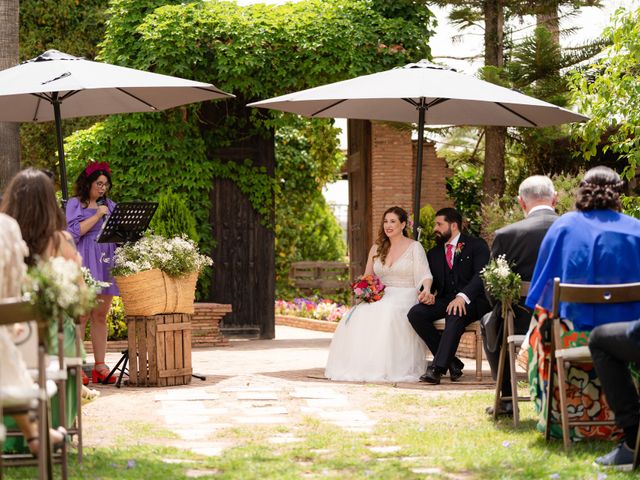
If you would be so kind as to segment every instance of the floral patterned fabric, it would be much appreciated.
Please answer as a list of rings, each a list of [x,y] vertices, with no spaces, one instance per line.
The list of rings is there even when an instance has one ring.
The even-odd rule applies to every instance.
[[[548,365],[550,349],[549,340],[552,331],[550,312],[537,305],[533,315],[537,324],[530,333],[528,345],[528,369],[531,397],[539,417],[537,428],[541,433],[545,431],[548,376]],[[599,380],[596,375],[593,365],[573,365],[569,368],[567,377],[569,382],[567,390],[568,409],[570,420],[613,420],[614,415],[607,403]],[[622,431],[613,425],[588,427],[576,426],[570,427],[570,436],[573,442],[589,438],[613,440],[620,437]],[[573,330],[573,322],[564,318],[561,323],[562,327],[562,348],[587,345],[590,331]],[[553,371],[555,387],[552,400],[552,416],[551,437],[562,438],[560,411],[560,402],[558,388],[557,369]]]

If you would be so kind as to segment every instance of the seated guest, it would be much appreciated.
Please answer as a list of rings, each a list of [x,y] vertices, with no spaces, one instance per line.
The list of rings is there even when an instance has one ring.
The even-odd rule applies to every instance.
[[[634,451],[636,446],[640,416],[640,401],[637,389],[632,380],[629,364],[640,362],[640,319],[633,322],[625,322],[606,324],[595,328],[592,332],[589,339],[589,346],[596,371],[609,405],[614,413],[616,424],[624,431],[624,439],[608,454],[595,460],[595,464],[602,466],[628,470],[632,467]]]
[[[523,281],[531,281],[541,243],[548,229],[558,217],[554,210],[557,197],[551,178],[545,176],[537,175],[526,178],[520,185],[518,200],[526,218],[497,230],[491,248],[491,257],[496,258],[503,254],[514,272],[518,273]],[[492,326],[493,331],[489,342],[487,335],[483,335],[483,343],[493,378],[496,379],[502,342],[503,319],[501,318],[502,304],[497,302],[491,314],[493,318],[486,324]],[[514,334],[521,335],[526,333],[529,328],[532,312],[522,300],[514,308]],[[503,397],[511,397],[511,381],[509,364],[505,362],[501,391]],[[499,413],[509,415],[513,413],[513,406],[511,401],[502,402]],[[492,415],[494,407],[488,407],[486,411]]]
[[[576,204],[577,211],[564,214],[549,229],[541,245],[526,304],[533,309],[537,325],[531,333],[529,344],[529,376],[532,396],[537,412],[541,413],[538,428],[544,430],[544,414],[546,407],[547,361],[549,350],[548,340],[550,333],[548,314],[552,306],[554,278],[559,277],[562,282],[581,284],[627,283],[640,281],[640,221],[621,213],[620,195],[623,184],[618,174],[609,168],[601,166],[589,170],[580,184]],[[593,304],[560,303],[559,311],[563,327],[569,334],[564,335],[561,347],[585,345],[592,329],[602,324],[640,319],[640,302],[617,304]],[[568,394],[570,420],[610,420],[612,415],[608,408],[592,365],[581,368],[571,366],[568,376],[571,382]],[[578,426],[570,428],[570,436],[574,439],[589,437],[610,437],[619,433],[618,428],[601,427],[593,429]],[[562,437],[555,395],[552,399],[552,413],[554,421],[551,430],[552,435]]]
[[[33,391],[36,387],[18,350],[12,340],[12,326],[0,326],[0,396],[3,406],[19,407],[33,397]],[[26,271],[24,260],[28,253],[27,248],[21,237],[19,227],[16,221],[10,217],[0,213],[0,299],[19,297],[21,293],[21,284]],[[30,452],[34,455],[38,455],[39,447],[38,429],[36,423],[30,419],[27,413],[11,415],[25,439]],[[65,430],[60,428],[56,430],[50,429],[50,438],[53,445],[58,447],[65,439]]]
[[[489,250],[485,240],[461,233],[462,217],[459,212],[452,208],[445,208],[436,212],[434,229],[437,245],[426,254],[433,278],[431,292],[423,291],[418,298],[420,303],[412,307],[408,314],[408,318],[413,328],[426,344],[434,357],[433,362],[427,368],[425,374],[420,377],[421,381],[433,384],[439,384],[442,376],[449,370],[450,379],[455,382],[462,376],[464,364],[455,355],[461,338],[467,325],[477,320],[490,309],[479,272],[486,266],[489,259]],[[442,333],[432,324],[441,318],[445,318],[445,327]]]

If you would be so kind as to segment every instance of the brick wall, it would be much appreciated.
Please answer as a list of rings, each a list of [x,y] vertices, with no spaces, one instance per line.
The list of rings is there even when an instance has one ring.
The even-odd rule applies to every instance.
[[[206,303],[195,302],[194,305],[194,312],[192,316],[192,346],[196,347],[215,346],[225,346],[229,344],[228,340],[222,335],[220,328],[223,317],[232,311],[232,306],[228,304]]]
[[[372,122],[371,174],[372,196],[371,228],[373,240],[377,237],[382,215],[387,208],[396,205],[406,209],[411,215],[413,207],[413,196],[416,161],[416,142],[411,140],[411,131],[407,129],[402,129],[387,123],[379,122]],[[423,170],[421,193],[421,206],[429,202],[435,210],[448,206],[453,206],[451,201],[447,198],[445,178],[451,175],[444,159],[437,157],[434,143],[424,143]]]

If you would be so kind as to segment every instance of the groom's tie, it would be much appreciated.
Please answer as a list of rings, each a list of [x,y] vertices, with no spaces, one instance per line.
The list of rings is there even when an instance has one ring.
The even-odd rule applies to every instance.
[[[452,248],[453,250],[453,245],[449,243],[450,244],[446,244],[446,261],[449,268],[450,269],[452,269],[452,263],[453,255]]]

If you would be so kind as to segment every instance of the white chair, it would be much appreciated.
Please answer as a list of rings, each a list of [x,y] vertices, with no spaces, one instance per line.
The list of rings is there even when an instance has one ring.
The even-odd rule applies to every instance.
[[[37,459],[39,480],[53,478],[51,446],[49,440],[49,404],[46,383],[45,363],[46,351],[45,344],[46,324],[40,322],[37,329],[38,333],[37,359],[38,369],[37,381],[38,387],[34,394],[33,399],[37,404],[38,422],[38,433],[40,441],[40,454]],[[30,305],[18,298],[0,300],[0,324],[6,325],[16,323],[30,322],[37,318]],[[22,410],[29,410],[31,405],[25,405]],[[3,459],[8,459],[12,457],[2,455]]]

